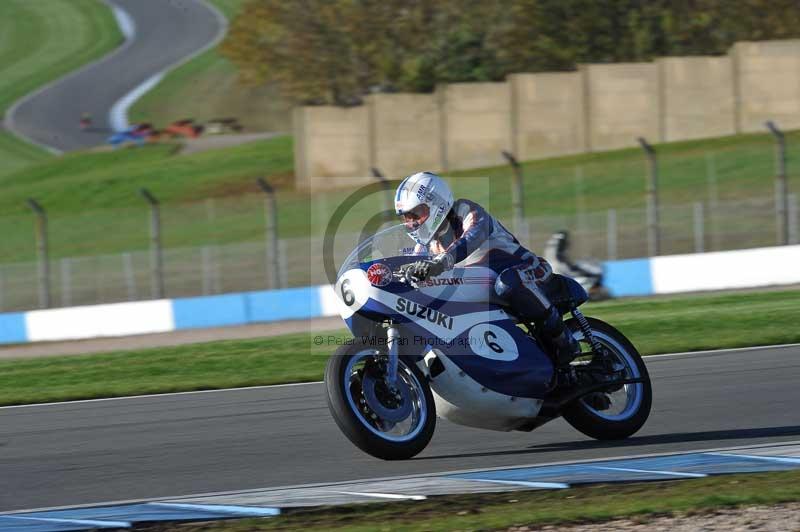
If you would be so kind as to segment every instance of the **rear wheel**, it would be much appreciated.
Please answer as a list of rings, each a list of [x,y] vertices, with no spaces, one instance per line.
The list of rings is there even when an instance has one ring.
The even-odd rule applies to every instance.
[[[341,346],[330,358],[325,373],[328,406],[338,426],[351,442],[367,453],[386,460],[397,460],[411,458],[423,450],[433,435],[436,419],[435,406],[432,394],[423,374],[414,364],[408,363],[401,358],[398,363],[397,382],[391,386],[385,379],[385,367],[388,357],[385,352],[361,345]]]
[[[612,362],[619,370],[614,380],[633,379],[641,378],[644,382],[613,387],[586,396],[577,400],[564,409],[563,416],[568,423],[581,432],[595,439],[624,439],[637,432],[644,424],[649,416],[652,400],[652,389],[648,372],[640,354],[624,335],[609,324],[594,318],[587,318],[591,328],[592,334],[607,351]],[[584,347],[584,352],[591,351],[576,321],[572,319],[565,323]],[[591,357],[580,357],[571,364],[579,371],[591,362]]]

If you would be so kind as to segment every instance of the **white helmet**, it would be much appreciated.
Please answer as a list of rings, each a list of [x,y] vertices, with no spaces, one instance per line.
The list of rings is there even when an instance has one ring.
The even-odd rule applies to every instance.
[[[427,246],[434,237],[442,225],[454,202],[452,191],[444,180],[437,175],[430,172],[421,172],[406,177],[398,187],[395,198],[395,210],[398,215],[403,216],[405,224],[410,236],[420,245]]]

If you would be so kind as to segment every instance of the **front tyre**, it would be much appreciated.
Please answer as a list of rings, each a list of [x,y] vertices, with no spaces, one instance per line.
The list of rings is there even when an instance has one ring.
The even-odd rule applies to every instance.
[[[612,326],[598,319],[587,317],[593,335],[610,354],[612,361],[624,368],[623,373],[618,379],[644,379],[643,383],[629,384],[602,392],[599,402],[597,395],[581,398],[566,407],[563,413],[564,419],[577,430],[590,437],[602,440],[624,439],[636,433],[644,424],[649,416],[652,400],[652,389],[648,372],[640,354],[627,338]],[[570,319],[566,323],[577,339],[588,347],[588,342],[584,339],[576,320]],[[588,361],[579,359],[571,363],[577,368]]]
[[[327,391],[327,400],[330,411],[336,423],[351,442],[368,454],[386,460],[396,460],[409,459],[423,450],[433,435],[436,420],[435,405],[431,391],[422,372],[414,365],[406,362],[401,357],[398,363],[397,382],[395,386],[389,386],[384,379],[387,358],[386,352],[362,345],[351,345],[338,348],[328,361],[324,379]]]

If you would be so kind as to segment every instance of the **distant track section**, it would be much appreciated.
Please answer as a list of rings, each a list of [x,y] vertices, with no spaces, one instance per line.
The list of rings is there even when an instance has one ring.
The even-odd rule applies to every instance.
[[[114,108],[117,126],[123,125],[125,111],[143,85],[205,50],[217,44],[226,32],[226,21],[220,13],[203,0],[104,0],[113,10],[127,40],[122,46],[107,56],[42,88],[19,101],[9,110],[6,126],[13,132],[36,143],[56,151],[68,151],[87,148],[104,143],[112,132],[111,113]],[[94,121],[88,131],[80,131],[79,122],[82,113],[89,113]],[[165,121],[184,117],[164,117]]]

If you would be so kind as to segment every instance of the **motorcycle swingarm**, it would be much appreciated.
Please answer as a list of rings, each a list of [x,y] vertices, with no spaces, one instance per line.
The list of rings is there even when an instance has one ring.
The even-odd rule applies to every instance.
[[[577,389],[562,396],[557,396],[545,399],[539,412],[539,416],[544,417],[557,417],[564,408],[573,402],[593,392],[601,391],[606,388],[623,385],[644,383],[646,381],[640,377],[635,379],[628,379],[604,382],[595,384]]]

